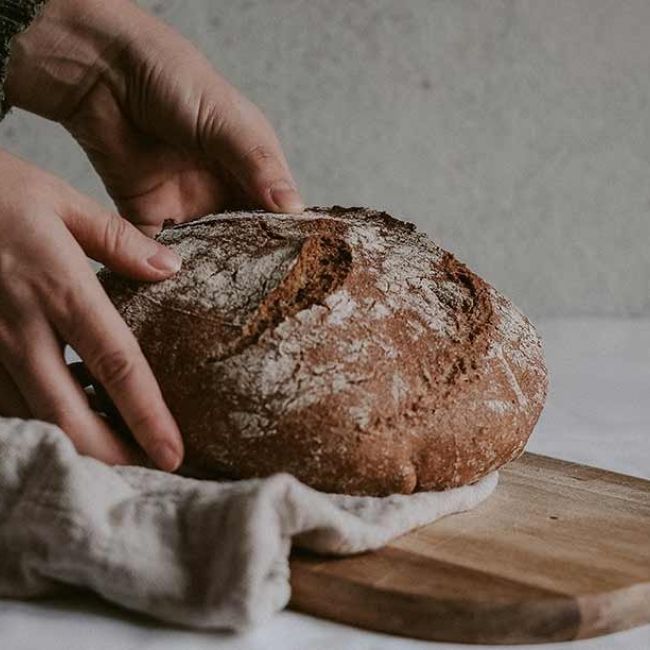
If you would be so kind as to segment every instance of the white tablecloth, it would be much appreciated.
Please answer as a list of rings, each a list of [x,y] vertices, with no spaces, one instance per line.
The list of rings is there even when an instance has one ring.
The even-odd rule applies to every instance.
[[[650,320],[578,319],[540,322],[551,374],[551,390],[548,405],[529,446],[529,450],[648,478],[650,473]],[[245,636],[195,632],[161,626],[149,620],[126,613],[85,595],[81,598],[38,603],[0,601],[0,650],[200,650],[340,650],[412,650],[430,648],[442,650],[465,647],[453,644],[419,642],[368,632],[285,611],[270,623]],[[650,648],[650,625],[614,635],[572,643],[518,647],[560,650],[644,650]],[[471,646],[481,649],[494,646]]]

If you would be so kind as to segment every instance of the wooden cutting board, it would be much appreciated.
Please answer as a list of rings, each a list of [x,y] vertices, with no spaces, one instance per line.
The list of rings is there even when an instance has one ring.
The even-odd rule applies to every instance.
[[[506,644],[545,642],[594,637],[650,622],[650,481],[527,453],[502,470],[496,492],[475,510],[446,518],[405,535],[379,551],[343,558],[296,554],[292,557],[292,609],[376,631],[430,640]]]

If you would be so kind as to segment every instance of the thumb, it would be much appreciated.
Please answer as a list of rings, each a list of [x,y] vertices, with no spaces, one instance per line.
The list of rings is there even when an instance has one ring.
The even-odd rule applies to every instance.
[[[162,280],[177,272],[181,266],[181,258],[172,250],[148,237],[117,213],[107,210],[87,197],[80,195],[75,203],[63,216],[63,221],[88,257],[100,262],[116,272],[139,280],[152,281]]]

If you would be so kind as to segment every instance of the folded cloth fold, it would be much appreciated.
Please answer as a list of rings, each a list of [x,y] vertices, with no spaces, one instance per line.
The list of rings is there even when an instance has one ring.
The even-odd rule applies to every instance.
[[[375,498],[318,493],[286,473],[263,479],[219,482],[189,479],[142,467],[113,467],[77,454],[69,439],[55,426],[38,421],[0,418],[0,597],[23,598],[52,595],[74,586],[90,589],[110,601],[165,621],[203,628],[244,629],[267,620],[290,601],[289,556],[292,543],[320,553],[349,554],[377,548],[405,532],[451,513],[469,510],[485,499],[497,485],[496,472],[474,485],[444,491]]]

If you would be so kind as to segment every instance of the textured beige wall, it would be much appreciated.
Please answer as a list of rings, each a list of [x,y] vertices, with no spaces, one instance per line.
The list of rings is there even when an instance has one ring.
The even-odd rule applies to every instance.
[[[533,315],[617,313],[650,314],[650,56],[650,2],[644,0],[149,0],[141,2],[190,37],[231,80],[262,106],[277,127],[308,202],[375,206],[414,221]],[[16,112],[0,128],[0,144],[54,170],[96,197],[104,195],[75,144],[56,126]]]

